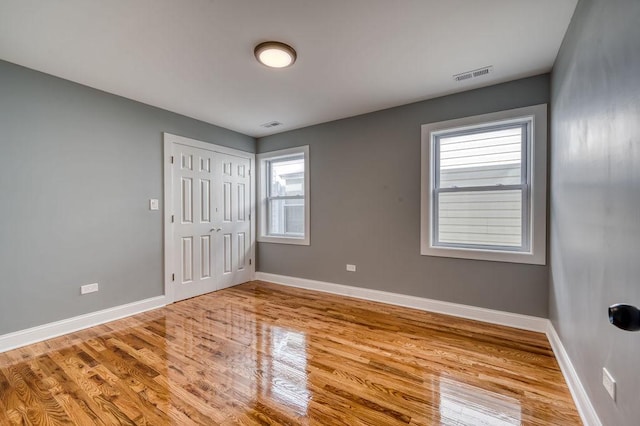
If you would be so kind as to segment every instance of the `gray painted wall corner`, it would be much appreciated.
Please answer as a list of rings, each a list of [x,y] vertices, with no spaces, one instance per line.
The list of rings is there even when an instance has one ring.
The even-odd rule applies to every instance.
[[[257,145],[258,153],[302,145],[310,145],[311,203],[311,245],[306,248],[259,242],[258,267],[259,271],[405,294],[524,314],[547,317],[548,299],[548,268],[544,266],[420,256],[420,152],[422,124],[545,103],[549,102],[550,78],[547,74],[528,78],[287,132],[259,139]],[[345,272],[346,263],[357,264],[357,273]]]
[[[0,197],[2,204],[0,227],[0,269],[3,273],[0,289],[0,334],[7,333],[163,294],[162,210],[148,211],[148,198],[162,199],[163,147],[162,132],[168,132],[255,153],[255,139],[238,133],[5,62],[0,61]],[[100,292],[81,296],[79,286],[96,282],[100,284]]]
[[[640,418],[640,368],[638,364],[640,349],[640,334],[621,331],[608,324],[607,307],[613,303],[626,302],[640,306],[640,179],[640,86],[637,81],[640,70],[640,4],[637,0],[580,0],[559,54],[552,75],[551,215],[550,292],[550,317],[603,424],[608,425],[637,425]],[[602,385],[602,367],[607,367],[617,381],[617,398],[614,403]]]

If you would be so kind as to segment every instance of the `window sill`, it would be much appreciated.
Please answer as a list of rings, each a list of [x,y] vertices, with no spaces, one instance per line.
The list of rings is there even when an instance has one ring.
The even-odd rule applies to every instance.
[[[546,265],[546,260],[544,250],[541,254],[534,252],[510,252],[493,250],[462,248],[453,248],[433,247],[429,246],[421,248],[421,255],[476,260],[514,263],[540,265]]]
[[[263,236],[259,236],[257,239],[258,242],[263,243],[276,243],[281,244],[302,245],[310,245],[309,238],[299,238],[283,237]]]

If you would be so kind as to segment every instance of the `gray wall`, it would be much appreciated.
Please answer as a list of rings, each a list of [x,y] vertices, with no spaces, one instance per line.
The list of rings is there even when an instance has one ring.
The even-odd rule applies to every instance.
[[[420,256],[420,152],[422,124],[549,102],[549,74],[534,77],[305,128],[259,139],[256,148],[261,152],[310,144],[311,206],[311,246],[260,243],[258,249],[258,267],[259,271],[375,289],[513,312],[547,317],[548,304],[548,268],[541,266]],[[357,264],[357,273],[345,272],[346,263]]]
[[[255,148],[255,139],[214,126],[14,65],[0,61],[0,309],[0,334],[163,294],[163,240],[162,211],[148,211],[148,199],[163,197],[162,131],[168,132],[252,152]],[[79,296],[79,286],[99,281],[99,293]]]
[[[604,425],[637,425],[640,419],[640,333],[623,332],[608,324],[607,307],[615,302],[628,302],[640,306],[640,83],[640,2],[636,0],[580,0],[556,62],[552,78],[551,213],[551,252],[550,317]],[[602,386],[602,367],[607,367],[618,382],[618,401],[614,404]]]

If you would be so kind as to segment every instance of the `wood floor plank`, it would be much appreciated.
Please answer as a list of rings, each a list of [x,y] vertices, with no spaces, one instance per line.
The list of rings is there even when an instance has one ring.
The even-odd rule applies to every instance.
[[[33,345],[0,354],[0,424],[153,425],[457,425],[495,424],[504,425],[580,425],[580,418],[546,337],[542,334],[378,303],[255,281]]]

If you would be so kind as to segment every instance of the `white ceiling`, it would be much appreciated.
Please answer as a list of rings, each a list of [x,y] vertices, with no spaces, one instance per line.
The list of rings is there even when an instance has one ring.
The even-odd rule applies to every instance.
[[[17,64],[257,137],[550,71],[578,0],[107,0],[0,0],[0,58]],[[298,51],[298,60],[291,69],[271,70],[257,63],[253,56],[254,45],[270,39],[290,44]],[[463,83],[454,82],[451,75],[489,65],[495,68],[491,75]],[[259,125],[276,119],[284,125],[268,130]]]

